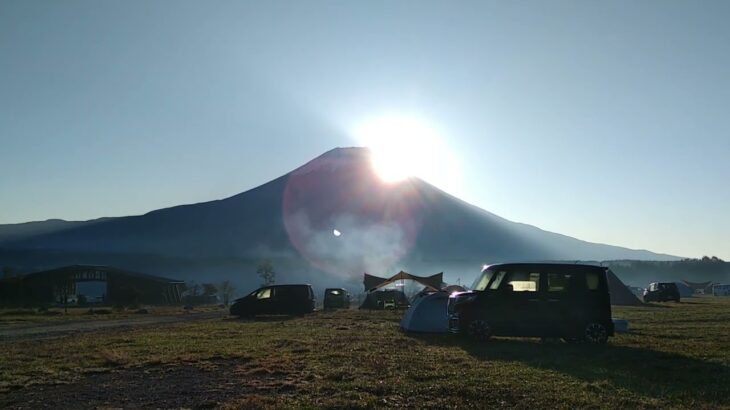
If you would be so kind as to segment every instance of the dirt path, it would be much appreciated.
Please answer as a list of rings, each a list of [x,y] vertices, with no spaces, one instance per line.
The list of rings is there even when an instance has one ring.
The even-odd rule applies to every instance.
[[[166,324],[172,324],[191,321],[207,320],[226,317],[227,311],[222,310],[213,312],[192,313],[163,316],[143,316],[120,319],[71,321],[61,323],[57,322],[40,324],[11,325],[0,328],[0,342],[9,341],[43,339],[61,337],[77,333],[122,328],[135,328],[143,326]]]

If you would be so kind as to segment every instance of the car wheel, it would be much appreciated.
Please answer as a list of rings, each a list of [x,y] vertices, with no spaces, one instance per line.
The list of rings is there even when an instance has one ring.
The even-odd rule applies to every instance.
[[[468,326],[468,334],[475,339],[481,341],[487,341],[491,336],[492,331],[490,326],[485,320],[479,319],[475,319],[470,322]]]
[[[585,329],[584,334],[584,338],[586,342],[597,344],[603,344],[607,342],[608,338],[608,333],[606,327],[602,324],[593,322],[588,324]]]

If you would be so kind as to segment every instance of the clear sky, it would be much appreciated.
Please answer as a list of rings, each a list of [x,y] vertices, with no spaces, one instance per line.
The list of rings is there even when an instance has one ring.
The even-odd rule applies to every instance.
[[[57,218],[76,220],[143,213],[156,208],[226,197],[269,181],[334,147],[358,145],[352,130],[365,120],[385,115],[403,115],[424,120],[437,132],[459,165],[458,179],[436,182],[439,187],[502,217],[588,240],[693,257],[708,254],[730,259],[730,1],[440,1],[121,1],[1,0],[0,13],[0,224]]]

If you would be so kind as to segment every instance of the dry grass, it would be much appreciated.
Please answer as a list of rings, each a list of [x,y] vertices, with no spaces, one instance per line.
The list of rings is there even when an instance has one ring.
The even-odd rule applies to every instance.
[[[727,388],[730,384],[730,299],[696,298],[683,303],[614,309],[614,316],[628,319],[633,332],[615,336],[605,348],[557,343],[542,344],[535,339],[497,339],[484,345],[450,335],[407,335],[398,330],[399,312],[326,311],[299,318],[263,318],[253,322],[231,319],[173,325],[158,329],[149,328],[100,332],[54,340],[5,343],[0,350],[0,390],[10,400],[30,393],[36,384],[70,383],[78,389],[92,389],[100,371],[140,376],[155,369],[197,369],[195,376],[209,399],[222,408],[259,407],[323,407],[369,408],[373,407],[446,408],[453,407],[580,408],[730,408]],[[181,379],[167,379],[164,373],[153,382],[161,389],[177,390]],[[157,400],[149,398],[150,407],[168,407],[161,392]],[[129,397],[135,397],[134,385],[129,385]],[[182,402],[180,407],[196,406]]]

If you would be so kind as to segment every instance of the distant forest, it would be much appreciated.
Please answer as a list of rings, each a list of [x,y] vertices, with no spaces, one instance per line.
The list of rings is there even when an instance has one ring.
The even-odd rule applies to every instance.
[[[726,262],[715,256],[710,257],[705,256],[699,259],[686,259],[678,261],[647,261],[625,260],[608,261],[602,262],[603,266],[608,266],[615,273],[628,285],[644,287],[650,282],[661,281],[677,281],[686,280],[692,282],[704,282],[711,281],[715,283],[730,283],[730,262]]]

